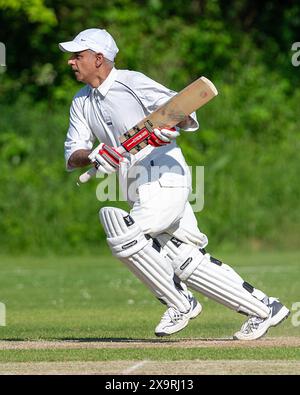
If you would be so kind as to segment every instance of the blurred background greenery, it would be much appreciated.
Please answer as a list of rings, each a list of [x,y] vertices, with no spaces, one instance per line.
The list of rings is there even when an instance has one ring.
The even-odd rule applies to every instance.
[[[203,74],[215,83],[219,91],[219,97],[198,112],[202,132],[182,135],[178,141],[186,156],[188,165],[205,165],[205,207],[197,216],[201,230],[208,234],[211,248],[292,249],[299,247],[300,214],[299,205],[300,189],[299,138],[300,68],[292,65],[292,44],[300,40],[300,5],[299,1],[201,0],[110,0],[104,1],[88,0],[84,2],[77,0],[0,0],[0,41],[6,45],[6,69],[2,69],[0,75],[0,253],[53,253],[64,254],[86,252],[105,244],[103,231],[99,224],[97,213],[100,207],[108,204],[97,201],[95,194],[97,179],[78,189],[75,184],[79,171],[71,174],[64,172],[63,145],[68,125],[68,113],[72,97],[81,87],[75,80],[66,63],[67,56],[58,50],[58,42],[70,40],[81,30],[92,27],[106,28],[115,38],[120,50],[116,60],[116,68],[139,70],[175,90],[179,90]]]

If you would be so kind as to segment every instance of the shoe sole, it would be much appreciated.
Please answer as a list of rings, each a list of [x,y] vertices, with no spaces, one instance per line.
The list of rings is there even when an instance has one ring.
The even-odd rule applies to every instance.
[[[155,335],[158,337],[170,336],[171,335],[179,332],[185,328],[188,324],[189,321],[187,320],[185,324],[177,330],[171,333],[163,332],[155,332]]]
[[[234,335],[233,338],[235,340],[257,340],[263,337],[268,331],[271,327],[275,327],[279,325],[282,322],[289,317],[290,313],[290,309],[289,311],[284,305],[276,315],[276,318],[273,322],[271,318],[271,322],[268,328],[258,336],[256,337],[240,338]]]

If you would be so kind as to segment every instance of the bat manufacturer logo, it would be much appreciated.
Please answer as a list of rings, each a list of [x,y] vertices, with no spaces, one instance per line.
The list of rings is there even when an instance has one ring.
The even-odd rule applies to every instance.
[[[145,126],[149,129],[147,130],[152,131],[153,123],[149,120],[148,119],[145,123]]]
[[[142,129],[137,133],[137,134],[122,143],[123,147],[128,151],[133,147],[140,143],[147,138],[150,134],[147,128],[146,127]]]

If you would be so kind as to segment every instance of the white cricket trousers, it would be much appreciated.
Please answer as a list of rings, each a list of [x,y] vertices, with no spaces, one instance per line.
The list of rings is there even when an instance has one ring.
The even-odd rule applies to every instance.
[[[191,206],[188,201],[189,191],[188,187],[172,187],[162,186],[159,180],[141,185],[138,189],[138,197],[131,210],[130,214],[139,225],[144,233],[154,237],[162,233],[168,233],[184,242],[202,247],[207,244],[207,238],[198,228],[196,219]]]

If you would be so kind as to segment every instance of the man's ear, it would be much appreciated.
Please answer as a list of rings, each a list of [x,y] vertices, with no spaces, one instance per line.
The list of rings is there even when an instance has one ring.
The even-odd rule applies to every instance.
[[[96,67],[98,67],[98,68],[102,65],[104,57],[103,56],[101,53],[97,53],[96,56]]]

